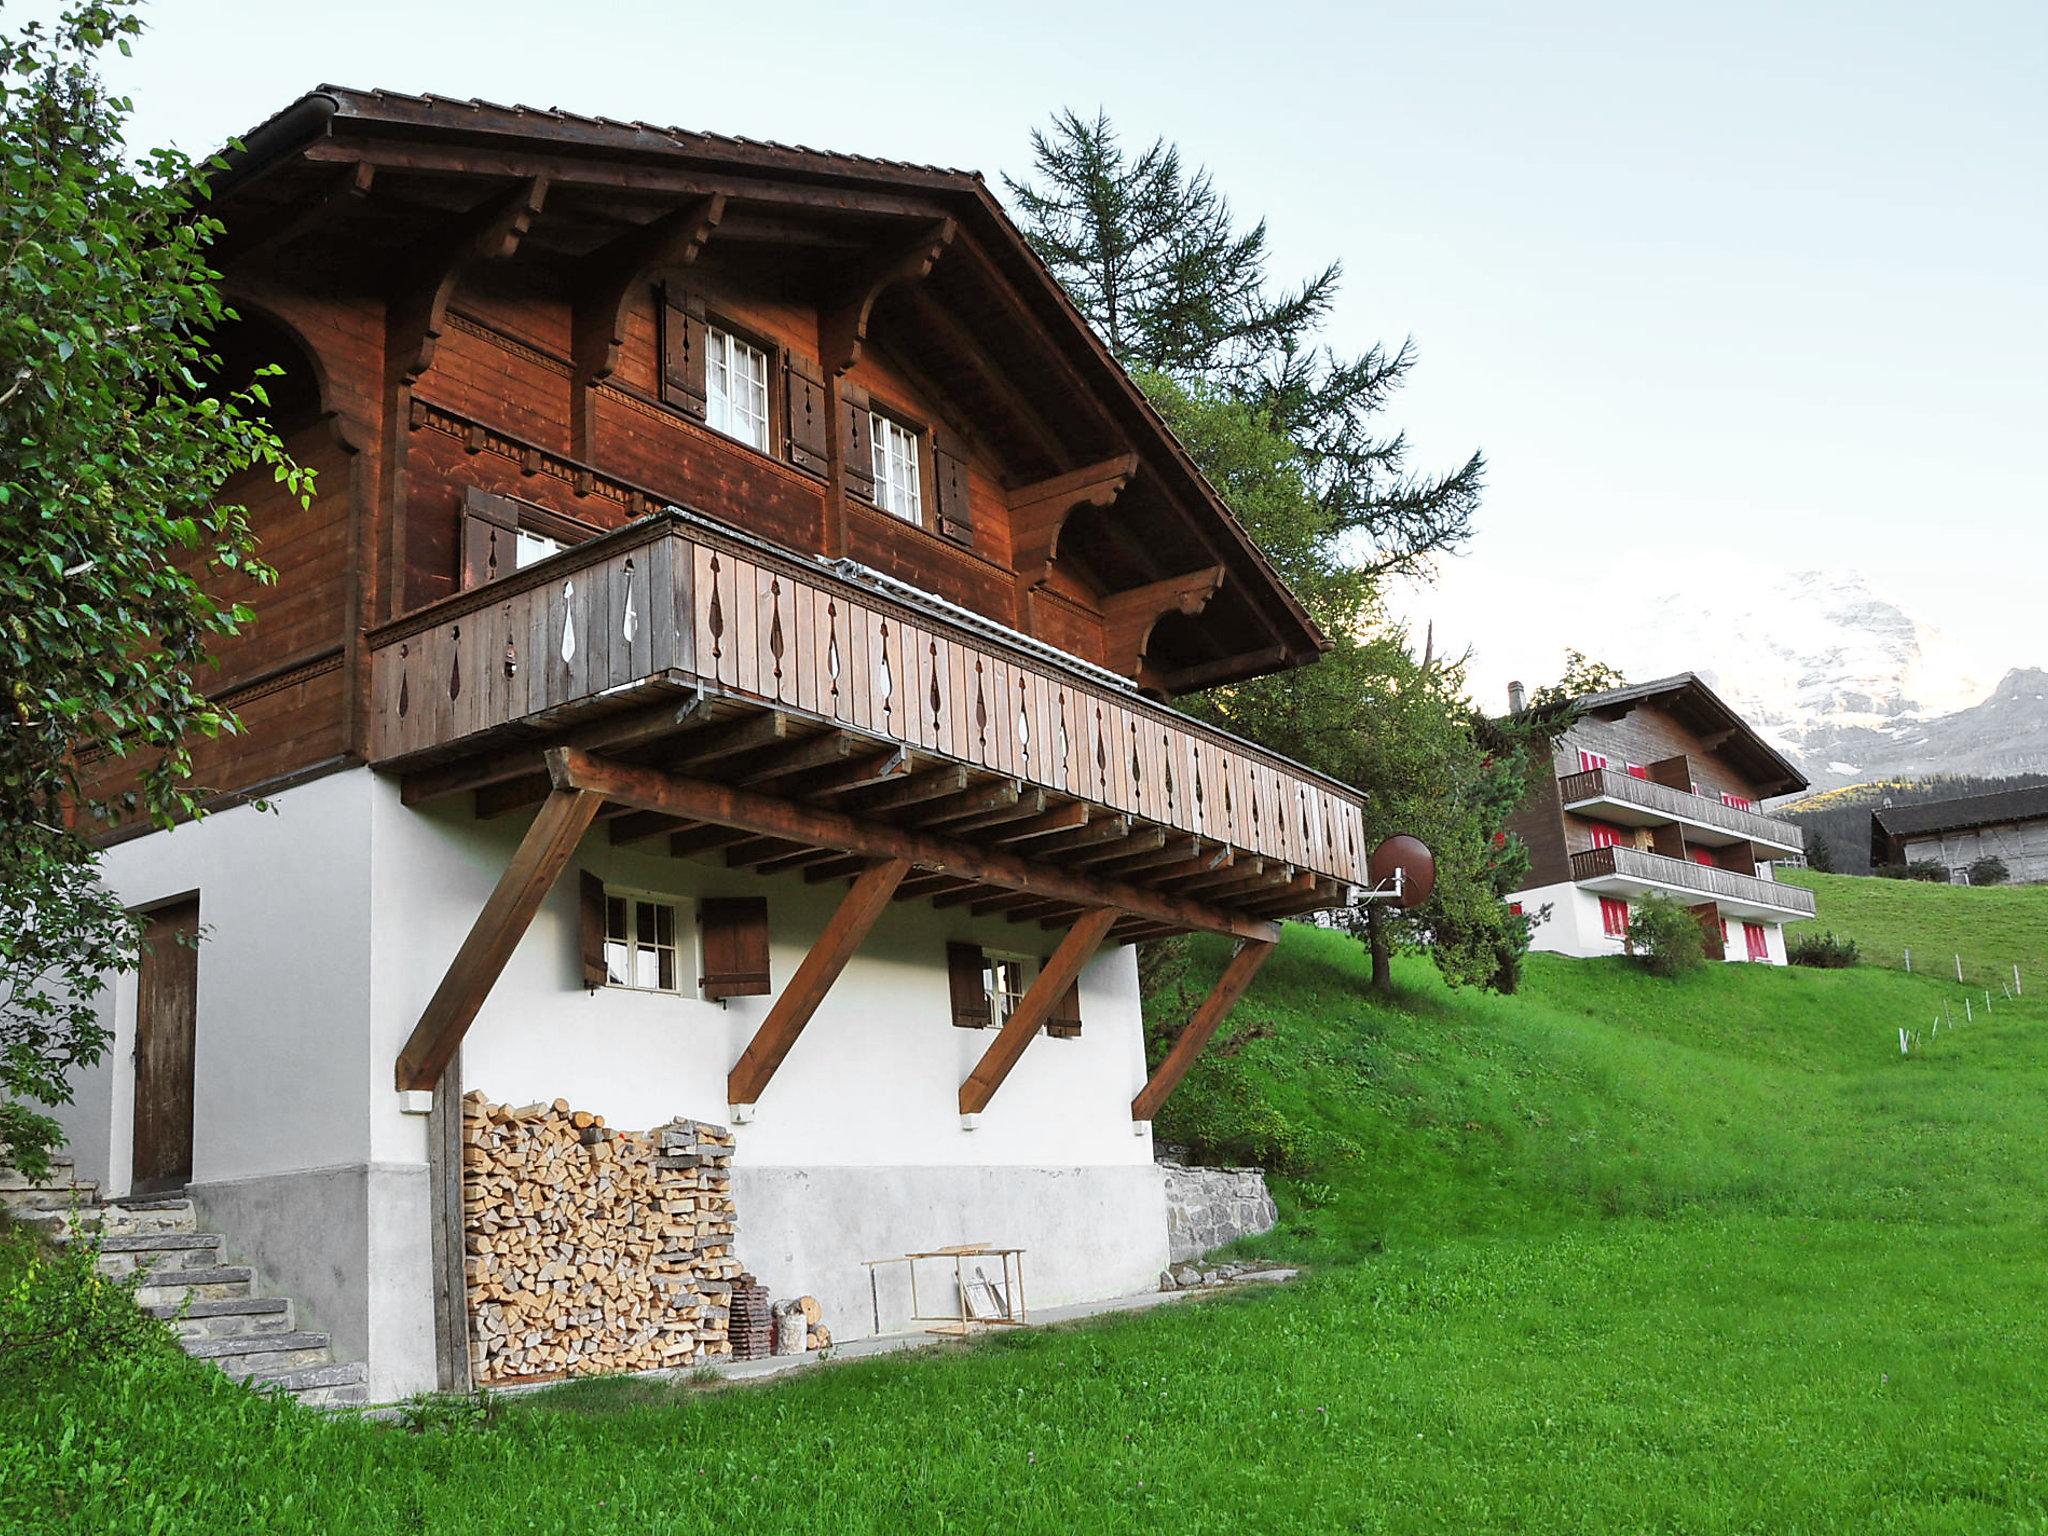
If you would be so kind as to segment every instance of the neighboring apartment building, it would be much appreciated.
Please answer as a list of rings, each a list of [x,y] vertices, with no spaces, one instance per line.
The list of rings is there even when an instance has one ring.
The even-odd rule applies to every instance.
[[[871,1259],[979,1239],[1024,1247],[1034,1306],[1153,1288],[1168,1248],[1149,1120],[1279,937],[1277,919],[1350,901],[1367,876],[1359,794],[1170,709],[1173,694],[1314,662],[1327,642],[974,174],[527,109],[323,87],[247,134],[208,205],[227,225],[215,258],[240,319],[219,338],[231,371],[283,362],[270,394],[292,453],[320,474],[310,511],[255,474],[226,493],[250,504],[278,585],[246,593],[260,620],[222,650],[218,697],[246,730],[200,749],[198,776],[224,793],[200,823],[111,834],[105,873],[156,941],[106,1003],[116,1043],[63,1112],[81,1172],[112,1192],[188,1187],[203,1217],[368,1370],[377,1397],[465,1381],[466,1276],[496,1250],[462,1197],[464,1091],[505,1106],[555,1100],[628,1131],[687,1117],[733,1128],[737,1234],[694,1233],[783,1296],[813,1293],[841,1339],[871,1331]],[[1133,942],[1192,929],[1235,939],[1239,952],[1164,1064],[1148,1074]],[[586,1289],[611,1258],[553,1256],[533,1283]],[[690,1240],[688,1201],[652,1220]]]
[[[1708,937],[1710,956],[1785,964],[1784,923],[1814,916],[1813,893],[1772,879],[1771,859],[1803,852],[1802,829],[1757,810],[1763,799],[1805,789],[1807,780],[1694,674],[1685,674],[1579,698],[1570,724],[1554,742],[1552,772],[1538,776],[1510,825],[1531,851],[1529,885],[1508,899],[1534,918],[1532,948],[1583,957],[1623,952],[1632,904],[1654,891],[1691,908]],[[1520,684],[1513,687],[1511,707],[1521,711]]]
[[[2048,784],[1905,806],[1887,806],[1872,813],[1871,852],[1873,867],[1887,864],[1936,863],[1946,869],[1952,883],[1969,883],[1969,867],[1983,857],[1996,857],[2003,862],[2013,883],[2048,882]]]

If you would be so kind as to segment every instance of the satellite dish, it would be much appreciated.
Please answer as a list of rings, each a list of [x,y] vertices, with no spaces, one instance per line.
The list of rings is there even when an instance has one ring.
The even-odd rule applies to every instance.
[[[1368,863],[1368,876],[1375,890],[1393,890],[1397,871],[1401,877],[1398,905],[1404,909],[1411,909],[1425,902],[1433,891],[1436,877],[1435,859],[1429,848],[1417,838],[1403,834],[1385,839],[1371,854]]]

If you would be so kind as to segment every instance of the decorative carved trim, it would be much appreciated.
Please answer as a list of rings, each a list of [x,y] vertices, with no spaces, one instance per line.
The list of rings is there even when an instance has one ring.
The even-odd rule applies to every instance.
[[[572,373],[569,359],[545,350],[536,343],[495,326],[483,319],[451,307],[446,318],[445,329],[460,331],[558,376],[566,378]]]

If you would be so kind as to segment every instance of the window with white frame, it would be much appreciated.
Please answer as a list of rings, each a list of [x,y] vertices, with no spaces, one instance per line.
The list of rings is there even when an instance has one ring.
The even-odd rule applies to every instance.
[[[917,523],[922,522],[918,443],[917,433],[895,420],[879,413],[871,413],[871,438],[876,501],[881,508],[906,521]]]
[[[561,551],[566,546],[560,541],[520,526],[515,532],[514,569],[522,569]]]
[[[1026,988],[1028,957],[987,951],[984,956],[984,976],[991,1024],[998,1029],[1004,1025],[1021,1001]]]
[[[604,949],[607,985],[644,990],[672,992],[680,989],[677,940],[677,905],[672,901],[635,893],[606,890],[606,928]]]
[[[706,420],[711,427],[761,450],[769,447],[768,412],[768,359],[764,352],[716,327],[706,328]]]

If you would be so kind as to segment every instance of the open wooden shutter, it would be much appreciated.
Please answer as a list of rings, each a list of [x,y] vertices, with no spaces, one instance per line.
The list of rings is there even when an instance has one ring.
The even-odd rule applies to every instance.
[[[1047,1035],[1057,1038],[1079,1038],[1082,1026],[1078,978],[1067,990],[1056,1004],[1048,1017],[1045,1028]]]
[[[579,872],[579,942],[584,987],[594,989],[605,986],[609,978],[605,954],[606,926],[606,897],[603,880],[585,869]]]
[[[947,964],[953,1023],[956,1027],[982,1029],[991,1025],[985,979],[985,962],[982,950],[976,945],[948,942],[947,947]]]
[[[938,531],[947,538],[970,548],[974,545],[974,529],[968,490],[968,471],[965,459],[949,447],[950,439],[935,429],[931,436],[931,448]]]
[[[822,475],[828,469],[826,396],[821,368],[815,361],[785,350],[786,420],[787,458],[796,466]]]
[[[864,387],[842,380],[839,386],[842,415],[842,451],[847,492],[872,504],[875,498],[870,397]]]
[[[701,295],[672,285],[665,290],[661,332],[662,354],[661,394],[663,401],[700,420],[706,416],[706,357],[705,314]]]
[[[519,523],[518,504],[509,498],[472,487],[465,489],[461,518],[460,546],[462,562],[461,587],[469,590],[512,572],[516,565],[516,533]]]
[[[698,905],[703,949],[702,992],[710,999],[767,994],[770,990],[766,899],[761,897],[706,898]]]

